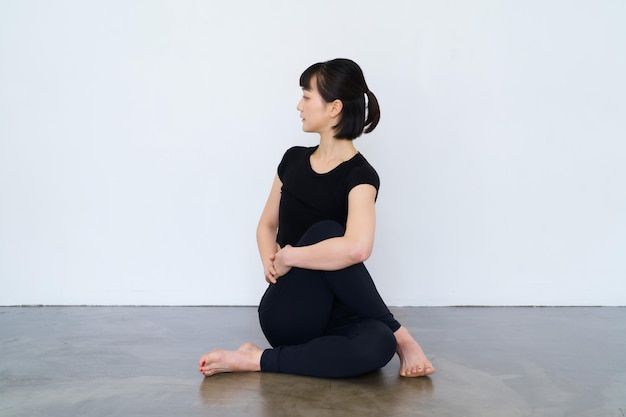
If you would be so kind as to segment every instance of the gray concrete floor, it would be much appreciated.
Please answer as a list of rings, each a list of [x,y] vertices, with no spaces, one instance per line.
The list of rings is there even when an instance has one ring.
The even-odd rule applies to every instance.
[[[394,314],[418,339],[438,369],[431,378],[398,378],[397,358],[379,372],[353,379],[335,380],[260,373],[224,374],[204,379],[197,371],[198,356],[214,347],[235,348],[245,340],[267,347],[257,322],[256,309],[248,307],[0,307],[0,416],[262,416],[266,417],[331,416],[486,416],[557,416],[626,417],[626,308],[393,308]]]

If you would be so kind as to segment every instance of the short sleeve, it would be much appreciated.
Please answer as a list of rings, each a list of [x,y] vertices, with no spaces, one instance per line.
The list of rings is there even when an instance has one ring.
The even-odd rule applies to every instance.
[[[368,163],[364,164],[354,168],[350,173],[348,177],[347,185],[347,189],[348,193],[355,187],[362,184],[369,184],[375,187],[376,191],[377,191],[376,196],[377,197],[380,184],[380,180],[378,175],[374,168]]]
[[[277,171],[278,176],[281,181],[284,182],[285,175],[290,166],[294,165],[289,163],[293,161],[293,160],[297,151],[301,147],[292,147],[285,152],[283,156],[281,161],[278,166]]]

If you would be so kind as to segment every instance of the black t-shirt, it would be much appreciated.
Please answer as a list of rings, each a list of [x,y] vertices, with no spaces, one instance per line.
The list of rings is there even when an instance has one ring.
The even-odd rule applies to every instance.
[[[286,151],[278,168],[278,175],[282,183],[281,196],[279,211],[279,227],[277,239],[278,244],[282,247],[288,244],[295,245],[307,229],[318,221],[325,220],[335,220],[345,227],[348,213],[348,195],[351,189],[360,184],[371,184],[378,190],[380,185],[379,178],[375,170],[361,154],[357,154],[349,160],[342,163],[328,173],[320,174],[313,170],[310,163],[310,156],[318,147],[293,147]]]

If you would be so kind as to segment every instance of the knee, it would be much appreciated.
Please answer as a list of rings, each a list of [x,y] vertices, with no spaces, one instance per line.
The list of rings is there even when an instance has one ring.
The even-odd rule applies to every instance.
[[[333,220],[322,220],[310,226],[298,242],[296,246],[302,246],[311,245],[327,239],[344,236],[345,232],[345,228],[339,223]]]
[[[360,363],[369,364],[367,371],[371,371],[382,368],[392,359],[396,352],[397,346],[396,340],[394,334],[387,326],[380,322],[374,322],[368,326],[369,342],[366,349],[361,349],[357,354]]]
[[[379,338],[379,357],[381,361],[380,367],[385,366],[394,356],[396,352],[397,348],[397,344],[396,339],[392,331],[385,325],[381,323],[382,326]]]

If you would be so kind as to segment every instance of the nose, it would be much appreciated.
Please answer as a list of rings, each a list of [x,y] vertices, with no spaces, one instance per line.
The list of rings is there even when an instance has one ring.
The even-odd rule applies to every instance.
[[[300,112],[302,112],[302,103],[303,99],[300,99],[297,104],[296,109]]]

